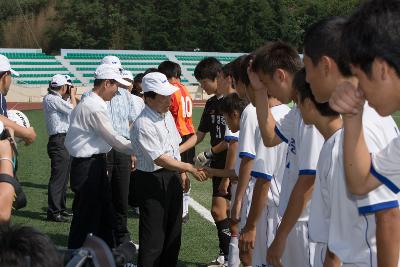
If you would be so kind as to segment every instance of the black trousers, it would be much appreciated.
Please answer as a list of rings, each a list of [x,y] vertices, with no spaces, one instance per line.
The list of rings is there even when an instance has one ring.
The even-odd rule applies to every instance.
[[[103,239],[111,248],[115,246],[115,240],[113,230],[115,227],[115,216],[111,199],[111,188],[109,179],[107,175],[106,164],[106,154],[100,154],[89,158],[72,158],[71,169],[71,188],[75,194],[72,207],[74,215],[71,223],[68,241],[68,249],[75,249],[81,247],[87,235],[91,233]]]
[[[49,157],[51,161],[51,175],[49,180],[48,189],[48,214],[53,214],[58,213],[66,209],[66,205],[67,187],[69,178],[70,168],[70,156],[67,150],[64,145],[65,134],[57,134],[49,137],[49,141],[47,145],[47,150]]]
[[[140,210],[139,225],[139,248],[138,267],[144,267],[162,266],[165,267],[175,267],[177,263],[181,242],[182,218],[182,188],[179,176],[177,172],[162,169],[155,172],[148,172],[136,171],[136,186],[135,190]]]
[[[108,176],[111,182],[112,200],[114,208],[116,219],[116,227],[115,232],[117,245],[130,241],[131,239],[127,224],[128,208],[128,199],[130,182],[131,168],[131,160],[130,156],[117,151],[113,149],[107,154],[107,166]]]

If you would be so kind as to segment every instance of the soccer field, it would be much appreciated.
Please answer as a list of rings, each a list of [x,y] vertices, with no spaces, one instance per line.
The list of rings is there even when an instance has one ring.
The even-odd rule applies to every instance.
[[[18,176],[21,183],[28,198],[28,203],[27,207],[19,211],[14,212],[12,219],[13,224],[23,224],[33,226],[45,233],[59,246],[66,246],[69,229],[69,223],[56,223],[46,221],[47,197],[47,187],[50,171],[50,162],[48,158],[46,149],[48,138],[45,127],[43,112],[40,110],[24,112],[29,118],[37,133],[37,139],[35,143],[28,147],[21,145],[19,147],[19,165]],[[218,252],[218,244],[215,226],[191,209],[189,222],[183,226],[182,244],[181,249],[179,266],[203,266],[214,258]],[[211,185],[210,181],[200,183],[192,178],[192,188],[191,195],[195,200],[208,209],[211,204]],[[128,221],[133,240],[137,241],[138,231],[138,219],[133,217],[131,212]],[[208,136],[196,149],[197,152],[203,151],[210,145]],[[199,121],[202,110],[201,108],[194,108],[194,121],[196,128]],[[68,207],[71,207],[73,195],[70,191],[68,195]],[[400,113],[396,113],[394,116],[398,126],[400,121]]]

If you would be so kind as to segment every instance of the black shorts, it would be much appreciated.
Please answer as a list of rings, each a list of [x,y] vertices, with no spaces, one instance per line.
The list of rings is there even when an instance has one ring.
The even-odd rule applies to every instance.
[[[181,161],[187,163],[194,164],[193,158],[194,159],[196,155],[195,154],[195,147],[192,148],[182,153],[181,154]],[[181,144],[182,144],[188,140],[193,134],[189,134],[189,135],[182,136],[182,140]]]
[[[221,194],[219,191],[219,187],[221,182],[223,178],[221,177],[214,177],[212,178],[212,182],[213,190],[212,197],[221,197],[226,199],[229,200],[231,199],[231,195],[230,191],[231,185],[230,183],[227,190],[228,194],[227,195]]]
[[[219,186],[223,178],[221,177],[213,177],[212,179],[212,183],[213,189],[212,187],[213,192],[212,193],[212,197],[222,197],[228,200],[232,199],[231,198],[231,196],[230,189],[231,185],[229,183],[228,190],[227,188],[228,194],[226,195],[224,195],[219,192]],[[211,168],[222,169],[224,169],[225,165],[225,157],[222,157],[217,160],[213,160],[210,165]]]

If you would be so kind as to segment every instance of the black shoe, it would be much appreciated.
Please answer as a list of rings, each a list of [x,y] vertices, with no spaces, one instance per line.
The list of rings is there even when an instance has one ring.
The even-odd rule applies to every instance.
[[[60,214],[65,217],[72,217],[73,215],[73,213],[66,210],[62,211],[61,210]]]
[[[47,220],[55,222],[67,222],[70,220],[59,213],[56,214],[48,214],[47,216]]]
[[[184,224],[188,223],[189,219],[189,213],[187,213],[182,219],[182,223]]]

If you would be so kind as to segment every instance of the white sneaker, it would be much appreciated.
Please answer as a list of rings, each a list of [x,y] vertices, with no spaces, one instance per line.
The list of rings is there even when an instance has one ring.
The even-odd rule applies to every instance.
[[[208,264],[207,267],[219,267],[228,266],[226,265],[225,264],[225,259],[224,255],[218,255],[218,257],[213,261]]]

